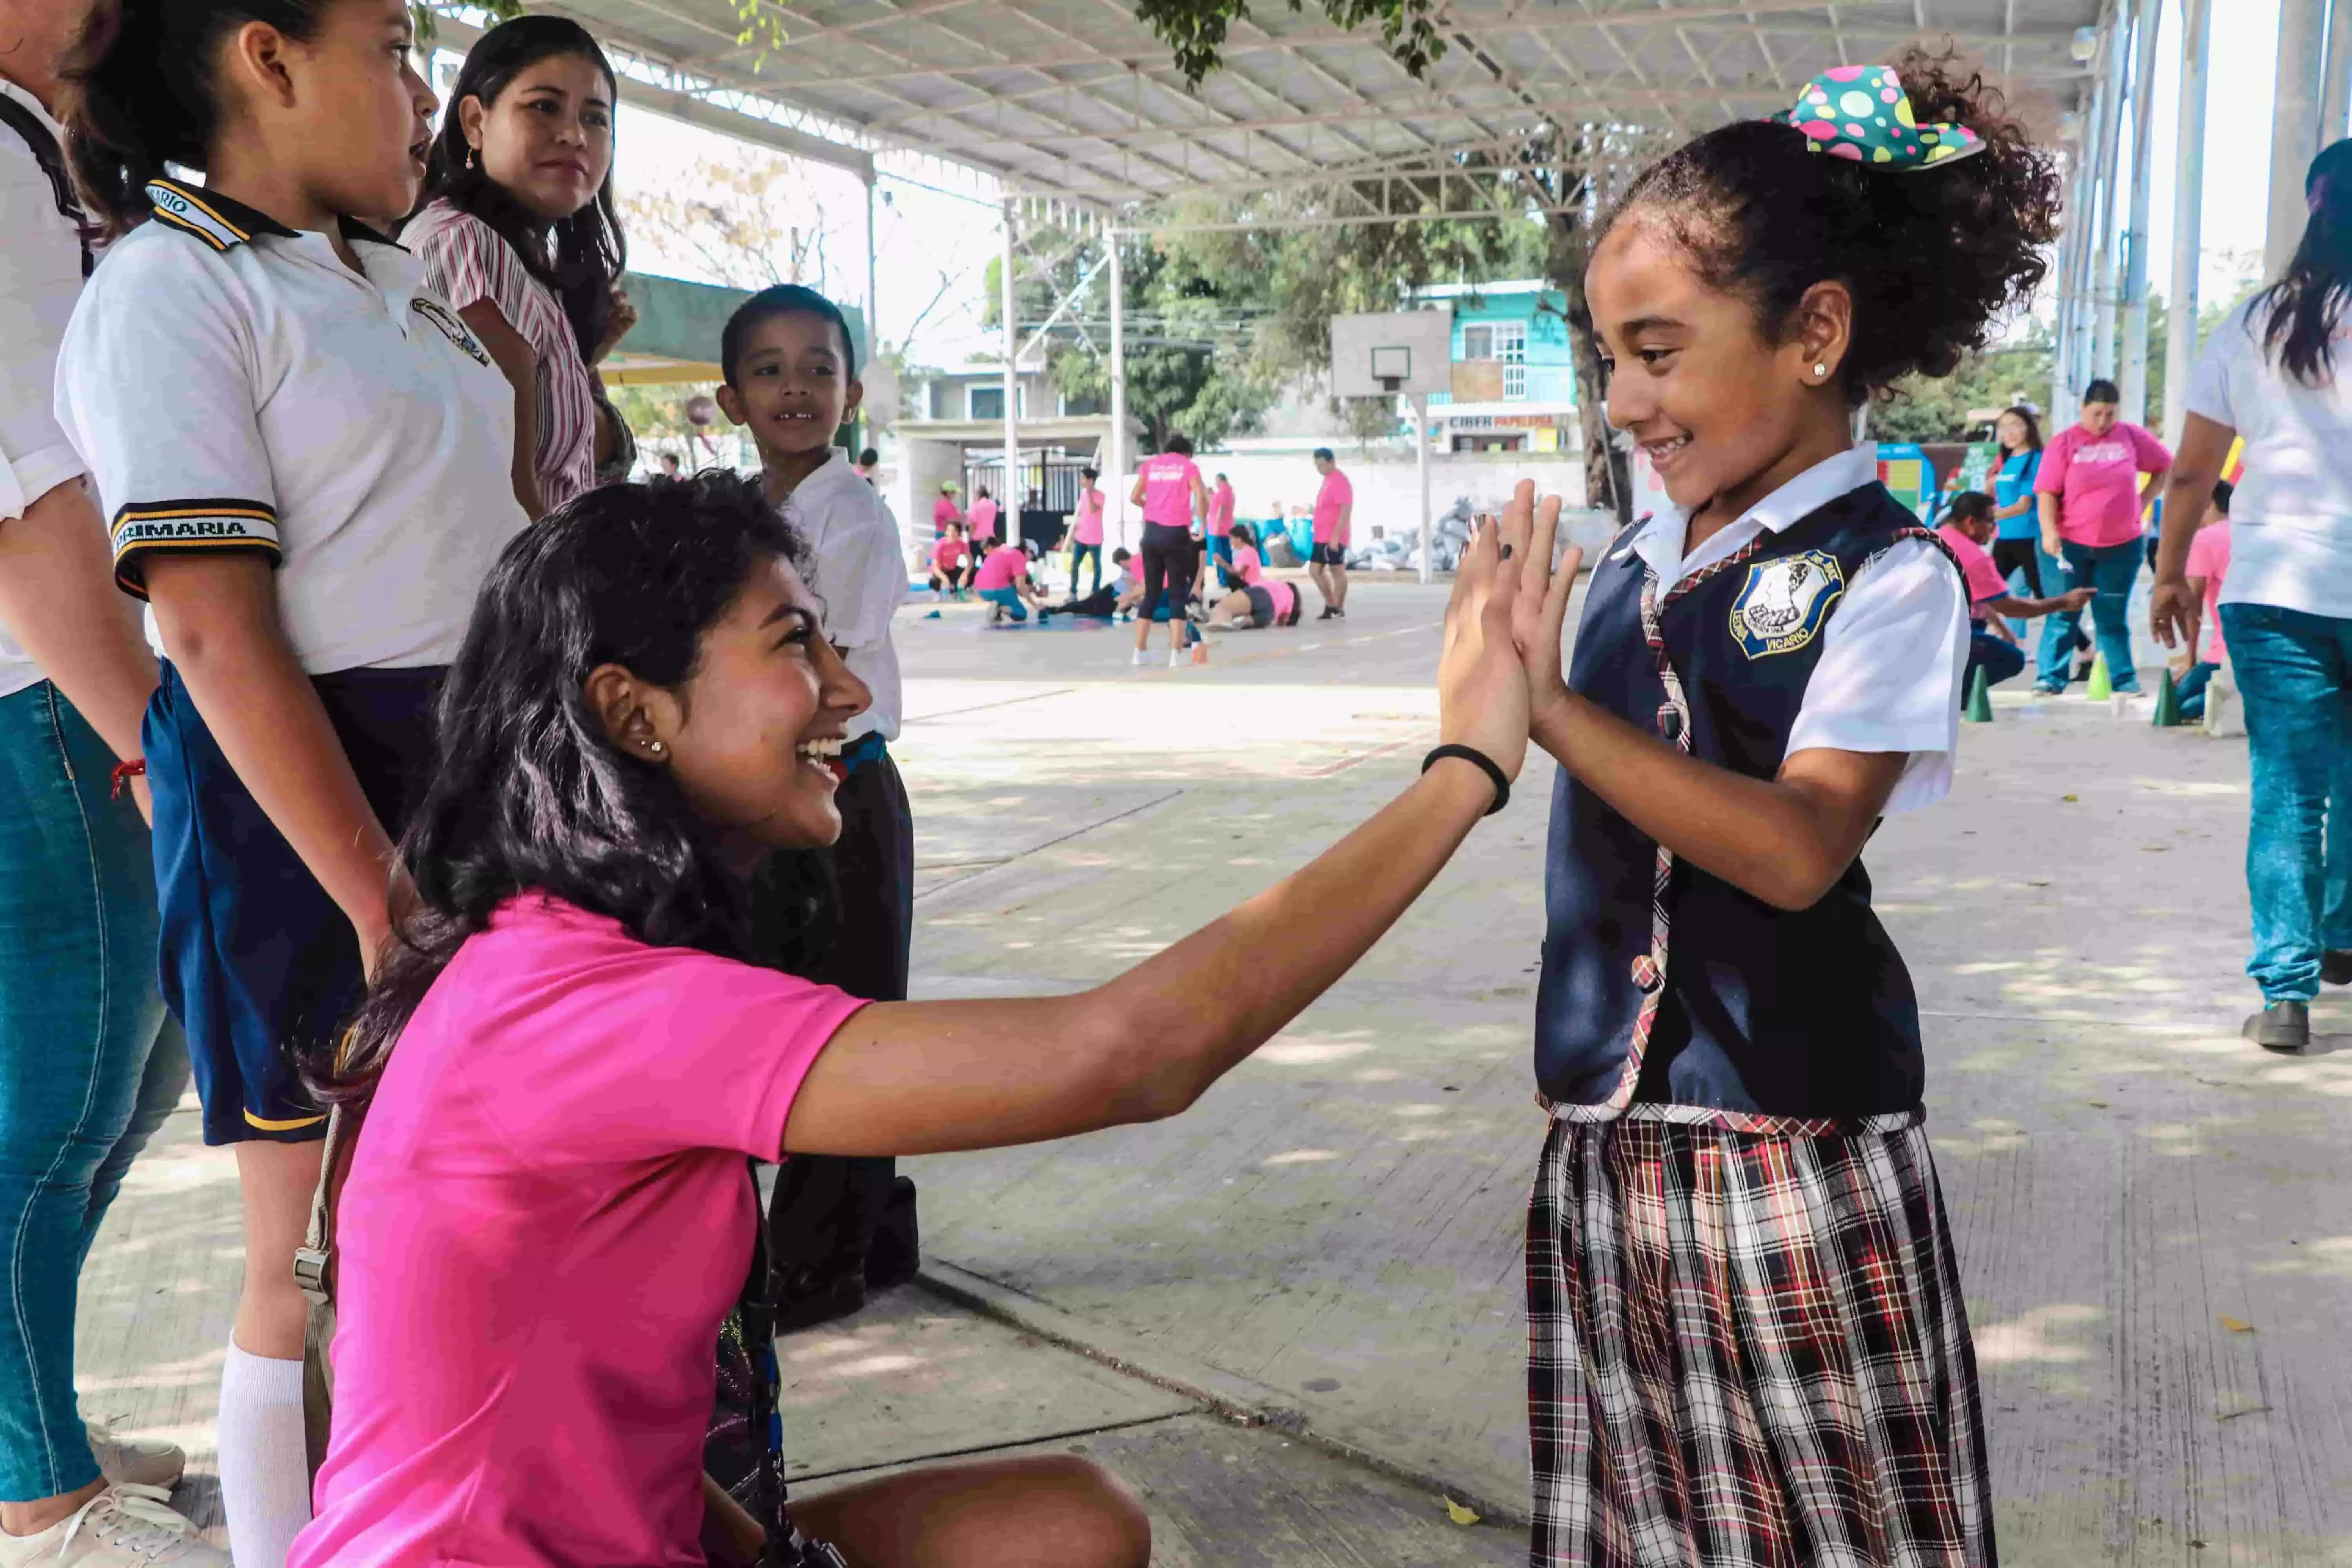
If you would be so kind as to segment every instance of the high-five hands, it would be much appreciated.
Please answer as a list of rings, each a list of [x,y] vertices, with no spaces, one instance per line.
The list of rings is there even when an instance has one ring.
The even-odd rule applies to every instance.
[[[1559,498],[1548,495],[1537,508],[1532,482],[1521,481],[1505,515],[1504,532],[1518,568],[1519,584],[1512,607],[1512,636],[1528,689],[1530,728],[1539,733],[1565,710],[1570,699],[1561,662],[1561,642],[1568,599],[1584,558],[1580,547],[1570,546],[1553,565],[1560,509]]]
[[[1522,589],[1517,562],[1527,544],[1525,520],[1532,498],[1532,485],[1521,482],[1518,500],[1500,529],[1486,523],[1476,528],[1459,564],[1444,623],[1444,646],[1438,677],[1442,742],[1471,747],[1492,760],[1508,778],[1516,778],[1525,759],[1528,732],[1528,687],[1514,636],[1515,601]],[[1522,519],[1508,560],[1504,547],[1513,541],[1511,517]]]

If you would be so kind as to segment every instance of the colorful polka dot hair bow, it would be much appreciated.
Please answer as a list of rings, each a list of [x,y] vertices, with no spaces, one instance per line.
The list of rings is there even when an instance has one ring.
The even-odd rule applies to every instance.
[[[1884,66],[1848,66],[1824,71],[1806,85],[1793,109],[1769,117],[1795,128],[1807,136],[1810,149],[1897,172],[1913,172],[1984,152],[1987,144],[1976,132],[1957,124],[1919,125],[1895,71]]]

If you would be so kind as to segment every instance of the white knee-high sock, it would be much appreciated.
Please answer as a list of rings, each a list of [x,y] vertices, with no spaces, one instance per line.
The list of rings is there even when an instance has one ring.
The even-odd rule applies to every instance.
[[[222,1381],[218,1421],[220,1479],[223,1507],[236,1568],[283,1568],[292,1542],[311,1518],[303,1406],[303,1363],[255,1356],[230,1342]]]

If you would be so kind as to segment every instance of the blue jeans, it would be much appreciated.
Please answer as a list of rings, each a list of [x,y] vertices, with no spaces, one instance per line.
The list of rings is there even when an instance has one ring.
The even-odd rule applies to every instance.
[[[1071,570],[1071,595],[1074,599],[1080,596],[1077,587],[1077,575],[1081,563],[1091,562],[1092,571],[1091,586],[1087,592],[1098,591],[1101,585],[1102,547],[1098,542],[1094,544],[1074,543],[1072,547]]]
[[[1979,668],[1986,669],[1988,686],[1998,685],[2021,672],[2025,662],[2023,652],[2012,644],[1985,630],[1972,630],[1963,687],[1964,693]]]
[[[2247,867],[2254,942],[2247,970],[2268,1001],[2309,1000],[2318,993],[2321,951],[2352,949],[2352,618],[2322,616],[2271,605],[2232,603],[2219,609],[2248,729],[2252,789]]]
[[[78,1414],[72,1381],[78,1276],[97,1228],[134,1154],[177,1102],[189,1068],[176,1028],[169,1029],[158,981],[157,905],[148,835],[129,798],[110,800],[113,754],[50,683],[41,682],[0,701],[0,1259],[6,1261],[7,1310],[0,1315],[0,1500],[28,1501],[72,1491],[99,1478]]]
[[[1027,621],[1028,612],[1016,590],[1010,588],[978,589],[978,596],[982,600],[1008,611],[1010,619],[1017,623]]]
[[[2105,657],[2109,678],[2116,690],[2126,692],[2138,690],[2128,622],[2128,602],[2140,565],[2142,547],[2138,540],[2109,546],[2092,547],[2067,541],[2062,542],[2063,556],[2073,578],[2053,583],[2045,577],[2044,588],[2053,597],[2071,587],[2088,585],[2097,590],[2091,607],[2097,647]],[[2056,612],[2046,616],[2040,651],[2038,679],[2042,684],[2063,686],[2067,682],[2080,612]]]

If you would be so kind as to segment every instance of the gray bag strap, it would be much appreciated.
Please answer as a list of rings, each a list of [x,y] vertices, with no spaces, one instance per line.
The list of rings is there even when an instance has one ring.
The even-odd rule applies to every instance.
[[[296,1251],[293,1267],[296,1281],[310,1304],[304,1337],[303,1373],[305,1432],[310,1470],[314,1480],[327,1451],[331,1421],[332,1374],[329,1353],[334,1332],[336,1316],[331,1287],[331,1266],[333,1258],[333,1198],[358,1120],[342,1105],[331,1107],[320,1176],[314,1194],[304,1242]]]

